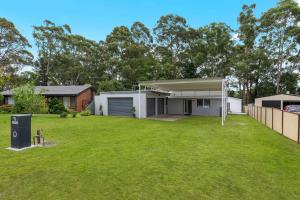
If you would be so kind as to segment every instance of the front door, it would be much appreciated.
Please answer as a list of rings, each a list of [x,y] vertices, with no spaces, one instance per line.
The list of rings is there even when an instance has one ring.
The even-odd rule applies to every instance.
[[[187,115],[191,115],[192,113],[192,100],[186,99],[184,101],[184,114]]]

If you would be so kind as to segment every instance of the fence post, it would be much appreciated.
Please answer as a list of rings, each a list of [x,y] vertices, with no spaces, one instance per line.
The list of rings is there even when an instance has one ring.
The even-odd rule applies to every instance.
[[[273,120],[274,122],[273,117],[273,112],[274,114],[273,109],[272,107],[272,131],[273,129]]]
[[[257,106],[256,113],[256,119],[258,122],[258,108]]]
[[[262,124],[262,108],[261,106],[260,117],[260,121]]]
[[[283,120],[284,116],[284,111],[282,109],[282,136],[283,134],[283,129],[284,125],[283,127],[284,118]]]
[[[267,120],[267,108],[265,106],[265,127],[267,124],[266,125]]]
[[[300,142],[300,115],[298,115],[298,140],[297,141],[299,145]]]

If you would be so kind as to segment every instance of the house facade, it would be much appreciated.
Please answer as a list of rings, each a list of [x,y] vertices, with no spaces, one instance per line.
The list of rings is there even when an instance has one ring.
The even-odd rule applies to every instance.
[[[133,113],[136,117],[141,118],[162,115],[186,115],[209,116],[222,116],[222,118],[227,115],[226,107],[227,103],[227,93],[225,89],[222,89],[223,81],[222,79],[211,80],[205,79],[193,79],[186,80],[159,81],[148,82],[141,84],[147,86],[143,90],[133,91],[116,91],[102,92],[97,96],[95,96],[95,114],[126,116],[133,116]]]
[[[188,115],[211,116],[220,116],[221,114],[222,99],[220,97],[217,93],[207,92],[202,92],[198,94],[187,93],[182,96],[184,94],[162,92],[147,90],[143,90],[140,95],[141,105],[141,112],[139,112],[139,91],[118,91],[102,92],[97,96],[95,96],[95,113],[100,115],[100,104],[104,115],[114,115],[133,116],[132,108],[134,107],[135,113],[137,117],[144,118],[159,115]]]
[[[62,86],[36,86],[35,88],[35,92],[41,94],[45,96],[47,103],[50,98],[56,98],[64,104],[65,108],[73,109],[74,110],[80,112],[86,108],[86,106],[90,104],[93,100],[95,92],[91,85],[86,84],[88,85],[84,85]],[[3,104],[8,104],[13,105],[14,103],[13,94],[13,90],[7,90],[2,92],[2,94],[4,98]]]

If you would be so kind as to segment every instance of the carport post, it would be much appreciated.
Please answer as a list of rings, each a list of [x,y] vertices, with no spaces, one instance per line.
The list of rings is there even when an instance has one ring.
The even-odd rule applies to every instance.
[[[138,84],[139,90],[139,99],[138,97],[139,101],[139,119],[141,119],[141,86],[142,85]]]

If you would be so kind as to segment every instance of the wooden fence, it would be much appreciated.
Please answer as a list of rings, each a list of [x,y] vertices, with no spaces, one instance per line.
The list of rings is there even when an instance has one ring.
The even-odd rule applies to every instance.
[[[245,110],[247,110],[247,114],[263,124],[279,133],[288,138],[295,141],[296,142],[300,143],[300,115],[294,113],[290,113],[279,109],[273,108],[254,106],[247,106],[246,105]]]

